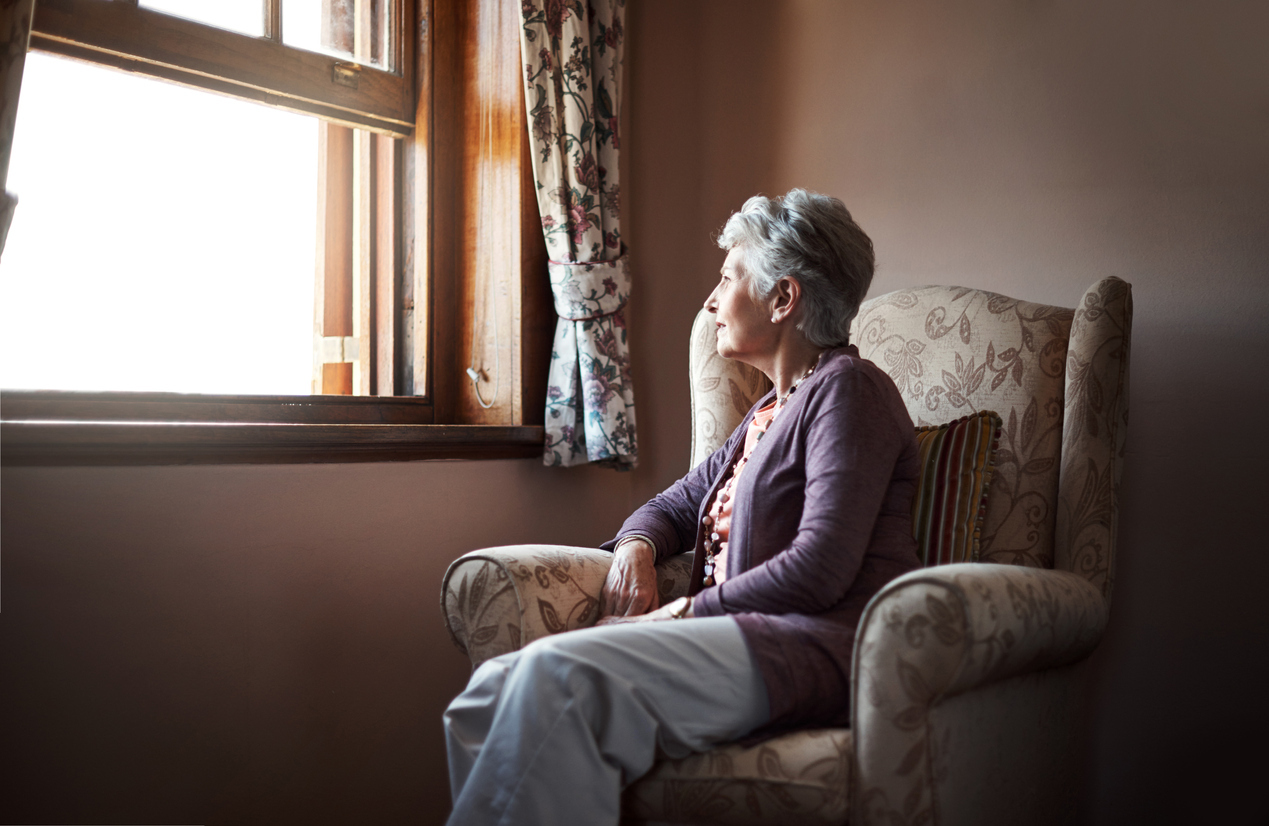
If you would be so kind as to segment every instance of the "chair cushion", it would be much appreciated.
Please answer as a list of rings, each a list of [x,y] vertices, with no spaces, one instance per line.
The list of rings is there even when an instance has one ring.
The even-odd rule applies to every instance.
[[[982,523],[1002,421],[994,411],[982,411],[944,424],[918,427],[916,433],[921,458],[921,470],[913,506],[914,533],[919,553],[923,566],[978,561]]]
[[[848,819],[851,766],[852,736],[850,729],[821,729],[795,732],[749,747],[733,744],[676,760],[663,760],[627,790],[623,798],[623,823],[646,821],[699,824],[751,824],[796,823],[800,826],[841,825]]]

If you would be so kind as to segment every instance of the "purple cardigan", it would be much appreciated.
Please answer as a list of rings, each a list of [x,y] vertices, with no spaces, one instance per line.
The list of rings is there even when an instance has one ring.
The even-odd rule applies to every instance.
[[[724,445],[693,470],[629,517],[616,538],[601,547],[611,550],[624,535],[641,534],[653,540],[659,559],[696,548],[691,587],[695,616],[734,615],[763,674],[770,701],[771,720],[760,734],[807,726],[847,725],[852,650],[858,622],[868,600],[893,578],[918,567],[910,510],[920,467],[913,425],[893,381],[853,346],[824,351],[813,374],[801,383],[752,455],[735,491],[725,582],[704,589],[701,518],[709,501],[743,448],[744,436],[756,410],[772,402],[774,391],[759,401]]]

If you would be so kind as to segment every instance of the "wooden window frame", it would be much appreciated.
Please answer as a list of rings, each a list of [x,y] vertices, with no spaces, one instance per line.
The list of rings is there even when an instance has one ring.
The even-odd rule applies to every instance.
[[[37,0],[30,47],[320,117],[328,121],[406,138],[413,130],[415,61],[407,59],[414,2],[391,0],[398,22],[389,51],[397,66],[391,71],[282,44],[280,6],[277,0],[264,1],[265,34],[261,38],[234,32],[138,6],[137,0]]]
[[[398,77],[408,91],[409,115],[387,114],[366,104],[313,100],[284,72],[285,94],[265,87],[254,52],[233,53],[237,69],[194,72],[151,50],[144,61],[86,41],[82,23],[68,23],[67,10],[107,6],[111,13],[162,17],[161,25],[222,39],[227,32],[138,8],[128,0],[38,0],[32,47],[318,116],[333,125],[371,130],[350,155],[360,184],[354,283],[359,293],[360,395],[264,396],[5,391],[0,406],[0,460],[6,465],[83,465],[382,461],[439,458],[509,458],[541,455],[546,378],[554,319],[530,156],[520,70],[518,4],[491,0],[394,0],[402,10]],[[496,389],[484,386],[487,408],[478,403],[465,368],[493,352],[502,372]],[[476,229],[492,224],[501,228],[495,243],[479,244]],[[272,40],[235,35],[264,45],[271,69],[278,63]],[[472,126],[482,117],[496,125],[474,141]],[[393,74],[366,69],[360,78]],[[388,98],[376,90],[371,102]]]

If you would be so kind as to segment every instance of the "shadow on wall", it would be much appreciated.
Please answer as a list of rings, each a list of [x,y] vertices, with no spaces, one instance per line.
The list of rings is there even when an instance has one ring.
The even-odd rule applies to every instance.
[[[1100,686],[1093,729],[1095,750],[1089,804],[1096,823],[1264,823],[1269,816],[1269,802],[1257,791],[1269,761],[1261,745],[1269,732],[1263,697],[1269,695],[1269,665],[1259,653],[1269,651],[1269,625],[1264,616],[1264,583],[1269,580],[1269,559],[1264,552],[1264,503],[1269,500],[1263,469],[1269,465],[1269,443],[1233,435],[1256,433],[1266,401],[1266,381],[1248,382],[1239,355],[1269,351],[1269,329],[1229,329],[1217,322],[1162,325],[1145,318],[1136,337],[1167,353],[1141,359],[1132,379],[1133,393],[1120,539],[1121,553],[1111,630],[1095,657]],[[1161,787],[1182,791],[1160,796]]]

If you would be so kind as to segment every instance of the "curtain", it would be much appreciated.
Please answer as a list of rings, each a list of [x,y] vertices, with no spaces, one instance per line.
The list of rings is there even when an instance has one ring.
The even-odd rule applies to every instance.
[[[620,190],[618,169],[620,89],[625,0],[522,0],[521,50],[525,66],[525,94],[539,210],[550,263],[549,272],[557,319],[547,390],[545,464],[567,466],[593,462],[621,469],[634,468],[637,458],[635,411],[624,308],[631,288],[628,260],[620,229]]]

